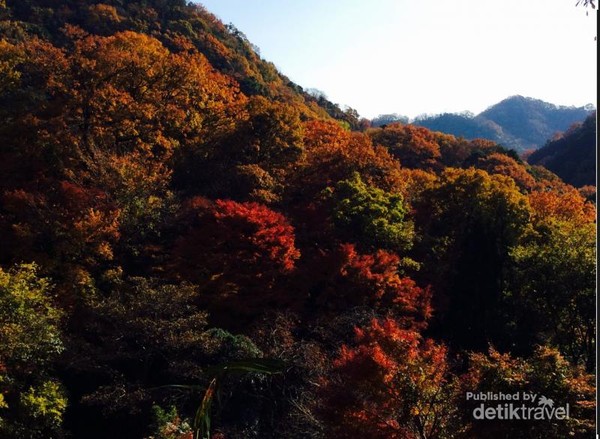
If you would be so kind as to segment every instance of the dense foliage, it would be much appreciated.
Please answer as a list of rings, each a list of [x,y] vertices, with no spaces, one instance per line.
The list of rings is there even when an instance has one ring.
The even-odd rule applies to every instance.
[[[403,123],[394,116],[380,126],[367,127],[352,108],[342,111],[318,93],[307,93],[281,75],[233,25],[225,26],[202,7],[179,0],[92,1],[0,0],[0,411],[0,436],[15,438],[192,438],[195,428],[216,438],[362,438],[587,437],[593,432],[595,325],[593,309],[595,282],[595,208],[588,191],[578,191],[547,170],[524,163],[515,153],[489,140],[466,139]],[[518,423],[474,420],[465,392],[532,392],[571,406],[570,420]]]

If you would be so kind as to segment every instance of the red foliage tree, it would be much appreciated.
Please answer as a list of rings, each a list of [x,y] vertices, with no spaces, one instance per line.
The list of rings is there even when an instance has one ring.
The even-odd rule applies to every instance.
[[[405,328],[423,328],[432,312],[430,304],[431,292],[429,288],[421,288],[411,278],[399,274],[405,261],[394,253],[383,250],[379,250],[372,254],[359,254],[353,244],[344,244],[336,251],[326,256],[324,260],[318,262],[322,271],[311,272],[315,280],[326,279],[317,297],[317,305],[335,312],[357,306],[370,307],[381,313],[394,315]]]
[[[453,410],[450,406],[453,387],[448,378],[449,371],[446,359],[446,348],[420,336],[418,332],[405,329],[393,319],[373,320],[366,328],[355,328],[356,346],[342,346],[339,355],[333,364],[335,374],[324,384],[323,391],[325,404],[323,414],[327,429],[331,437],[342,438],[397,439],[414,438],[442,438],[450,428]]]
[[[294,244],[294,230],[283,215],[274,211],[263,205],[254,202],[240,203],[229,200],[218,200],[213,202],[197,196],[188,203],[188,212],[193,218],[192,228],[177,242],[175,252],[180,273],[189,280],[201,280],[200,273],[205,272],[211,276],[220,275],[236,277],[243,273],[260,278],[266,278],[290,272],[294,267],[295,260],[300,256]]]
[[[197,196],[189,202],[186,212],[189,229],[177,240],[173,252],[173,265],[176,275],[184,279],[200,283],[219,309],[213,309],[214,314],[219,314],[220,310],[232,317],[238,312],[243,314],[260,312],[253,306],[260,307],[267,302],[279,302],[286,299],[277,293],[276,284],[292,271],[300,254],[295,245],[294,229],[283,215],[274,211],[263,205],[254,202],[240,203],[229,200],[218,200],[214,202]]]

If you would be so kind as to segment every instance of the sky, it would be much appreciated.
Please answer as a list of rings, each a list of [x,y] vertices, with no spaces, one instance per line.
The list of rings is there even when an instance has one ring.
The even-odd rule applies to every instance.
[[[275,64],[279,71],[301,86],[321,90],[333,102],[356,109],[363,117],[372,118],[381,114],[396,113],[414,118],[419,115],[467,111],[478,113],[509,96],[522,95],[561,105],[596,104],[597,75],[596,34],[597,12],[575,5],[577,0],[252,0],[203,0],[202,4],[226,24],[233,23],[254,44],[259,47],[262,58]]]

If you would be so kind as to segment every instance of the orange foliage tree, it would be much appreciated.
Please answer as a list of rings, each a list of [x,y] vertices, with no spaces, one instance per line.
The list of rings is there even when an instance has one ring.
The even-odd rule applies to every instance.
[[[152,241],[158,239],[164,216],[171,208],[173,196],[169,189],[174,151],[188,148],[209,147],[211,140],[231,131],[246,100],[232,80],[216,72],[203,56],[182,39],[172,52],[153,37],[129,31],[119,32],[105,37],[87,34],[74,26],[66,26],[63,38],[65,44],[60,48],[36,38],[13,44],[7,43],[0,46],[0,57],[6,58],[7,79],[3,85],[3,98],[15,102],[11,107],[2,107],[7,123],[0,128],[2,168],[0,180],[6,192],[6,203],[0,207],[0,221],[9,229],[32,230],[39,238],[44,232],[45,247],[35,256],[59,261],[48,248],[50,243],[64,241],[72,244],[60,244],[67,259],[78,260],[79,248],[89,247],[85,229],[97,236],[91,229],[114,229],[111,234],[124,237],[119,251],[132,257],[139,256]],[[11,207],[17,201],[19,190],[38,200],[58,199],[57,211],[66,219],[56,226],[35,226],[33,217],[26,218]],[[67,203],[58,194],[68,186],[92,197],[85,207]],[[110,259],[115,251],[114,245],[105,243],[84,254],[88,257],[100,252]],[[66,227],[71,240],[65,240],[60,231]],[[98,191],[103,193],[101,203],[92,196]],[[75,244],[78,228],[80,242]],[[85,209],[86,217],[77,209]]]
[[[435,136],[433,132],[425,128],[411,125],[403,125],[396,123],[383,128],[368,130],[369,134],[375,144],[382,145],[388,148],[391,154],[398,158],[403,166],[410,168],[414,168],[427,169],[435,167],[437,162],[441,156],[440,149]]]
[[[328,121],[311,120],[305,123],[304,132],[305,155],[300,167],[294,176],[299,182],[292,181],[293,189],[296,184],[308,193],[313,191],[317,192],[340,181],[351,176],[354,172],[358,172],[365,181],[387,190],[397,190],[405,186],[399,173],[401,168],[398,163],[384,147],[374,147],[369,137],[361,133],[351,132],[345,130],[336,123]]]
[[[477,167],[486,171],[491,174],[498,174],[505,175],[512,178],[521,190],[531,190],[535,185],[534,178],[529,174],[524,166],[520,164],[514,159],[504,154],[497,153],[493,153],[479,159],[476,163]]]

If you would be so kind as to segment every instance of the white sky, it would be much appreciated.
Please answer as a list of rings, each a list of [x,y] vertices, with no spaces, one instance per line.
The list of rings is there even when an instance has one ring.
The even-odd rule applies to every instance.
[[[357,109],[361,116],[371,118],[379,114],[396,113],[412,117],[425,113],[457,112],[467,110],[477,113],[509,96],[518,94],[544,100],[555,104],[580,106],[590,103],[596,105],[596,11],[575,6],[577,0],[223,0],[203,0],[202,4],[225,23],[232,23],[260,48],[262,57],[274,63],[280,71],[302,87],[322,89],[331,101]]]

